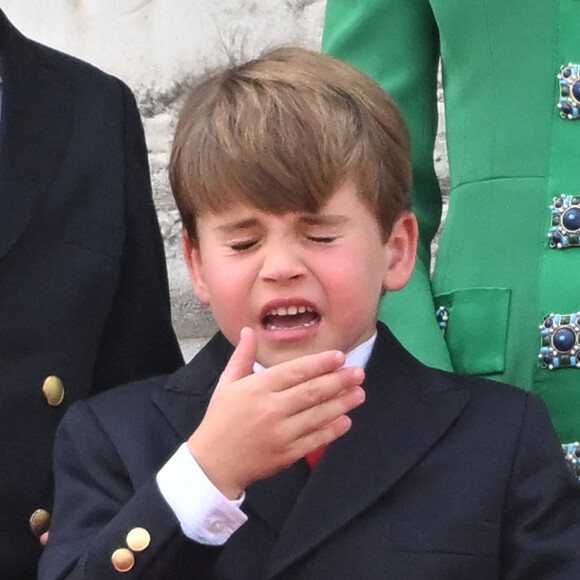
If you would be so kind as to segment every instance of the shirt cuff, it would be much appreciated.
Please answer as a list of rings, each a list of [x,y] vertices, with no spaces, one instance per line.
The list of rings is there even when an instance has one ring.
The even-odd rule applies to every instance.
[[[183,533],[192,540],[205,545],[223,545],[236,530],[248,520],[247,516],[239,509],[245,497],[245,493],[237,500],[232,501],[225,497],[210,481],[189,451],[187,443],[183,443],[157,474],[156,480],[162,495],[173,511],[180,523]]]

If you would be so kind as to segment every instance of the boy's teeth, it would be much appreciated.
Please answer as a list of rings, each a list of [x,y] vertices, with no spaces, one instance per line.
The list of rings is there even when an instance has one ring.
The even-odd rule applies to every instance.
[[[280,307],[276,309],[272,309],[267,315],[289,316],[287,315],[293,316],[297,314],[303,314],[306,312],[311,312],[314,310],[310,307],[300,306],[301,307],[291,306],[287,308],[285,307]]]
[[[285,327],[280,327],[275,325],[271,323],[270,323],[265,326],[269,330],[273,330],[282,329]],[[314,326],[316,324],[316,320],[313,320],[308,322],[301,325],[301,326],[306,327]]]

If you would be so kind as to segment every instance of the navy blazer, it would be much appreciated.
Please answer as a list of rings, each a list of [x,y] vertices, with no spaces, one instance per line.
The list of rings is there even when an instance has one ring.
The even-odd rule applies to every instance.
[[[128,88],[118,80],[78,60],[42,46],[20,35],[0,10],[0,50],[3,72],[3,102],[0,129],[0,442],[0,578],[34,579],[41,546],[29,529],[29,517],[38,509],[51,510],[53,489],[51,469],[53,437],[68,404],[118,384],[173,371],[183,362],[171,324],[169,297],[164,253],[152,197],[144,135],[136,104]],[[54,392],[47,401],[42,389],[47,376],[58,376],[65,391],[61,405]]]
[[[386,327],[379,323],[377,340],[365,372],[366,403],[352,412],[353,429],[329,446],[312,475],[302,460],[275,476],[249,486],[242,508],[250,518],[221,548],[202,546],[187,539],[156,486],[155,475],[162,465],[199,424],[214,387],[233,349],[219,334],[187,366],[171,375],[113,390],[71,408],[60,427],[55,448],[56,499],[52,533],[40,566],[40,580],[119,578],[110,558],[115,550],[126,546],[126,534],[135,527],[147,528],[152,540],[145,550],[134,553],[135,565],[123,578],[256,580],[265,579],[399,579],[412,580],[575,579],[580,569],[580,486],[566,463],[543,403],[533,394],[484,379],[456,375],[425,367],[403,349]]]

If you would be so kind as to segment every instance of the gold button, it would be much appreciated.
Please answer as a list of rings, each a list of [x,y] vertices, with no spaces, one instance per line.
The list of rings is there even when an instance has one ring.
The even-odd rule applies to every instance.
[[[111,561],[115,569],[120,572],[127,572],[133,568],[135,562],[135,558],[133,554],[129,549],[125,548],[120,548],[113,553],[111,557]]]
[[[49,529],[51,518],[50,514],[47,510],[43,509],[38,509],[34,511],[29,520],[29,525],[31,530],[36,537],[39,537]]]
[[[145,550],[149,546],[151,539],[149,532],[145,529],[141,527],[136,527],[131,530],[128,534],[126,538],[126,542],[128,547],[132,550],[138,552]]]
[[[50,376],[45,379],[42,390],[49,405],[53,406],[57,406],[61,404],[64,398],[65,392],[64,386],[60,378],[56,376]]]

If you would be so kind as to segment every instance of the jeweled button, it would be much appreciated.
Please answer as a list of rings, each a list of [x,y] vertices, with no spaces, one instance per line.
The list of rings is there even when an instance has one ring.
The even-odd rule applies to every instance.
[[[580,229],[580,208],[575,208],[575,207],[566,211],[563,215],[562,219],[562,223],[566,229],[570,231],[574,231]]]
[[[566,352],[570,350],[574,345],[576,340],[576,336],[573,330],[569,328],[562,328],[554,333],[552,340],[554,346],[558,351],[562,352]]]

